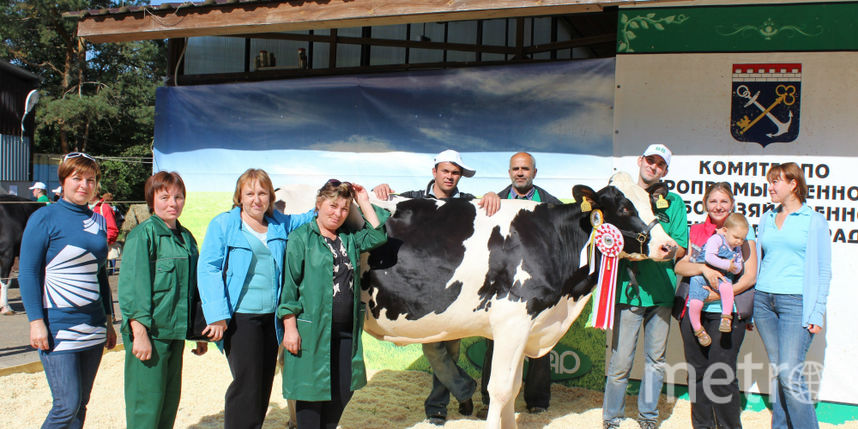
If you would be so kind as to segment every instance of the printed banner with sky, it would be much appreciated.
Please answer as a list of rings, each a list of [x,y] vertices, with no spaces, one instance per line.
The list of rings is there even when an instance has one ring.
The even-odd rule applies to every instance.
[[[276,187],[288,184],[320,184],[332,177],[372,186],[387,182],[397,191],[422,189],[430,178],[433,156],[448,147],[462,152],[465,163],[478,171],[475,179],[464,179],[459,188],[477,194],[499,190],[508,185],[508,159],[512,153],[523,150],[536,154],[538,172],[537,183],[561,198],[569,198],[571,184],[586,183],[595,187],[604,184],[611,170],[612,142],[614,59],[561,63],[392,74],[386,74],[185,87],[164,87],[158,88],[154,150],[155,169],[180,171],[190,191],[231,192],[237,177],[248,167],[261,168],[271,174]]]
[[[614,58],[561,63],[278,81],[186,87],[161,87],[157,93],[154,157],[155,170],[179,171],[189,191],[181,222],[202,242],[207,224],[218,213],[230,208],[236,178],[249,167],[266,169],[276,186],[305,184],[319,186],[331,177],[371,186],[388,182],[396,192],[424,188],[430,179],[434,155],[448,147],[460,151],[466,164],[478,171],[475,177],[460,181],[462,191],[480,195],[509,186],[508,159],[516,151],[529,151],[536,156],[538,171],[536,183],[561,199],[571,199],[571,186],[581,183],[601,189],[612,172],[613,140]],[[553,380],[598,390],[603,387],[605,331],[584,328],[585,313],[550,354]],[[400,347],[363,335],[367,364],[378,369],[429,369],[419,345]],[[460,363],[473,377],[479,377],[485,345],[480,338],[465,339]]]

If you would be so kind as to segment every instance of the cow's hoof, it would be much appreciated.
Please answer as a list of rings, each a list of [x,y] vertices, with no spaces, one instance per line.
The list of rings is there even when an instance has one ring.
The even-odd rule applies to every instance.
[[[15,315],[16,313],[11,307],[7,306],[1,308],[0,310],[0,314],[5,315]]]
[[[478,409],[475,416],[479,419],[484,420],[488,419],[487,418],[488,410],[488,406],[483,405],[482,407]]]
[[[440,426],[441,426],[445,425],[446,419],[446,417],[441,415],[438,415],[434,416],[428,417],[428,422],[433,425]]]
[[[539,414],[543,413],[547,411],[547,408],[543,407],[535,406],[531,406],[533,407],[528,407],[527,409],[530,414]]]
[[[469,399],[459,404],[459,413],[464,416],[470,416],[473,412],[474,406],[473,402],[471,398],[469,398]]]

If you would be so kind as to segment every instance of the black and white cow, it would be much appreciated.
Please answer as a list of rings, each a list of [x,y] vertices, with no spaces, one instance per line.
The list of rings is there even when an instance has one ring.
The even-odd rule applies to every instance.
[[[514,399],[520,389],[523,357],[539,357],[549,352],[566,332],[585,306],[596,283],[598,270],[591,272],[589,264],[598,266],[601,256],[597,251],[596,261],[581,260],[591,232],[590,212],[582,212],[579,204],[539,205],[528,201],[504,200],[499,212],[490,218],[473,203],[460,200],[444,202],[427,199],[393,201],[396,205],[388,205],[393,214],[386,224],[389,239],[386,245],[369,253],[363,298],[367,305],[366,331],[378,338],[399,344],[432,342],[475,336],[491,338],[495,341],[489,389],[491,399],[487,427],[515,428]],[[626,173],[613,177],[611,185],[597,192],[585,187],[576,187],[576,200],[589,199],[593,209],[602,210],[605,221],[618,227],[623,232],[626,256],[663,258],[675,244],[655,220],[647,193],[633,182]]]
[[[539,357],[549,352],[566,332],[586,305],[597,280],[598,270],[590,271],[590,263],[597,267],[602,256],[597,252],[595,261],[587,261],[585,249],[591,232],[590,212],[582,212],[579,204],[553,206],[518,200],[504,200],[498,213],[489,218],[475,203],[456,199],[445,202],[428,199],[396,199],[392,201],[372,201],[393,213],[386,223],[388,243],[365,256],[362,299],[367,305],[366,331],[377,338],[400,344],[436,342],[474,336],[490,338],[495,341],[489,388],[491,399],[487,423],[489,427],[514,428],[515,424],[513,403],[520,386],[524,356]],[[656,221],[651,208],[650,195],[631,180],[627,174],[620,173],[611,179],[611,184],[598,192],[586,187],[574,187],[576,201],[587,199],[594,210],[601,210],[605,220],[623,231],[626,257],[662,259],[675,245]],[[288,213],[300,213],[313,205],[315,190],[308,187],[292,186],[277,191],[277,204],[284,200]]]
[[[0,313],[9,315],[12,311],[8,304],[8,289],[10,282],[9,278],[14,261],[20,251],[21,238],[29,216],[39,208],[43,207],[45,203],[38,203],[31,200],[11,195],[0,195]]]

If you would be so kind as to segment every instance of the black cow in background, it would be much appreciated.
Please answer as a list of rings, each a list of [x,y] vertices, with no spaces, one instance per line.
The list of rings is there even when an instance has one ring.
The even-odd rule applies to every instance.
[[[15,258],[19,255],[22,236],[28,219],[32,213],[46,204],[40,203],[13,195],[0,195],[0,287],[2,291],[0,295],[0,314],[15,314],[8,303],[8,290],[11,283],[10,275]]]

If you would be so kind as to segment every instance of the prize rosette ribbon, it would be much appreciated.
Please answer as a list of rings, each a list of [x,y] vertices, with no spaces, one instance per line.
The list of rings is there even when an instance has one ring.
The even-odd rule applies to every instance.
[[[624,241],[621,233],[618,228],[610,224],[604,223],[595,228],[593,242],[602,255],[599,271],[598,283],[594,293],[594,299],[593,310],[588,321],[587,326],[603,329],[612,329],[614,316],[616,289],[617,274],[619,270],[619,255],[623,248]]]

